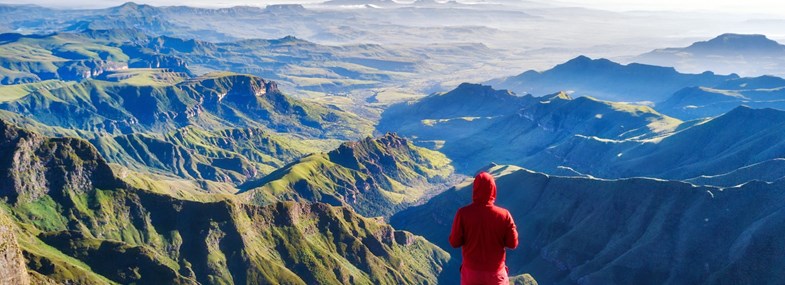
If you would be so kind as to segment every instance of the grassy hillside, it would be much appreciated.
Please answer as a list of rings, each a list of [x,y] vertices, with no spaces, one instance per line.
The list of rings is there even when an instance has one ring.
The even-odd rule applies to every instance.
[[[107,160],[136,170],[173,175],[187,179],[206,180],[223,182],[238,183],[265,175],[286,164],[308,154],[318,152],[338,144],[338,141],[328,140],[305,139],[293,134],[278,134],[259,128],[239,128],[208,131],[195,126],[187,126],[176,131],[160,135],[140,133],[110,137],[103,136],[90,140]]]
[[[98,19],[90,19],[86,27],[77,27],[56,33],[26,35],[10,33],[0,35],[0,84],[14,84],[40,82],[46,80],[80,80],[95,77],[112,80],[120,80],[136,84],[160,81],[162,76],[153,76],[144,69],[165,70],[164,77],[188,77],[193,75],[225,70],[262,76],[302,90],[326,93],[342,93],[360,88],[378,87],[392,81],[400,81],[411,77],[424,56],[413,53],[392,51],[377,45],[357,45],[335,46],[320,45],[289,36],[270,40],[257,39],[210,42],[188,38],[188,34],[180,34],[176,37],[161,34],[144,26],[152,23],[132,23],[141,20],[163,19],[158,8],[145,5],[124,5],[111,12],[115,21],[104,22]]]
[[[146,36],[126,30],[118,29],[111,33],[89,30],[82,33],[58,33],[35,35],[25,35],[12,33],[0,34],[0,85],[33,83],[49,80],[58,80],[73,81],[99,77],[128,77],[125,70],[129,68],[151,68],[162,69],[172,73],[177,76],[186,76],[191,74],[183,60],[173,56],[130,51],[122,47],[122,43],[140,42],[145,40]]]
[[[406,207],[437,190],[439,184],[449,182],[453,170],[449,160],[440,153],[415,146],[408,141],[393,134],[387,134],[378,138],[369,138],[356,142],[344,143],[336,149],[327,153],[314,154],[296,161],[258,180],[248,182],[240,187],[242,191],[241,196],[257,204],[268,204],[275,201],[286,200],[321,202],[337,206],[342,205],[351,207],[359,213],[366,216],[387,216]]]
[[[207,75],[172,85],[159,86],[153,85],[137,85],[99,80],[87,80],[80,83],[59,88],[39,90],[16,100],[0,103],[0,109],[28,115],[48,125],[112,134],[152,131],[170,131],[195,123],[207,129],[215,129],[231,127],[261,127],[280,132],[298,132],[314,137],[352,138],[368,132],[368,123],[354,115],[317,104],[298,100],[282,94],[274,83],[252,76],[227,73]]]
[[[771,183],[756,182],[732,188],[699,187],[681,182],[647,179],[605,180],[549,176],[510,166],[496,166],[490,170],[497,179],[498,193],[496,204],[510,210],[517,224],[521,242],[519,249],[508,251],[507,262],[512,275],[528,272],[542,284],[717,284],[729,281],[753,284],[782,282],[782,218],[785,214],[779,202],[785,193],[782,181]],[[420,234],[448,250],[447,231],[458,208],[471,202],[471,180],[433,198],[425,204],[402,211],[392,217],[392,225]],[[457,264],[457,259],[445,268],[442,281],[454,280]]]
[[[187,284],[268,283],[293,284],[335,283],[377,284],[432,283],[449,255],[421,238],[392,228],[381,221],[361,217],[348,208],[306,203],[284,202],[261,206],[246,205],[229,198],[186,200],[133,187],[119,179],[91,145],[83,140],[67,138],[54,139],[18,129],[2,121],[0,125],[0,150],[9,154],[0,161],[2,208],[18,226],[18,240],[28,268],[34,275],[60,282],[73,282],[81,284],[143,283]]]

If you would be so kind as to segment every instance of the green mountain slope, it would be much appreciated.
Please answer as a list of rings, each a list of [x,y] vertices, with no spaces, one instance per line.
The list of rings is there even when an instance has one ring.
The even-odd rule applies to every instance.
[[[58,33],[35,35],[25,35],[12,33],[0,34],[0,85],[38,82],[48,80],[59,80],[74,81],[89,78],[113,76],[117,73],[122,73],[127,68],[153,68],[165,70],[179,76],[187,76],[191,74],[185,61],[174,56],[158,54],[130,49],[121,45],[147,41],[147,37],[132,30],[115,29],[108,31],[87,30],[81,33]]]
[[[224,128],[233,126],[262,127],[281,132],[297,132],[316,137],[353,138],[367,131],[367,122],[348,113],[288,97],[278,90],[275,83],[253,76],[223,73],[211,74],[176,84],[163,86],[136,85],[96,80],[87,80],[79,84],[48,90],[40,90],[13,101],[0,103],[0,109],[28,115],[45,124],[104,133],[122,133],[152,131],[170,131],[192,124],[196,124],[208,129]]]
[[[259,39],[214,43],[186,38],[187,34],[181,34],[177,37],[162,36],[154,31],[149,37],[141,31],[150,32],[148,28],[140,26],[128,26],[119,19],[114,22],[96,25],[96,20],[86,27],[78,27],[66,32],[32,35],[25,35],[12,33],[0,34],[0,84],[13,84],[37,82],[54,79],[63,80],[80,80],[88,78],[97,78],[117,80],[129,77],[125,68],[140,69],[154,69],[168,72],[181,77],[193,76],[193,70],[200,74],[223,70],[253,74],[311,91],[324,92],[342,92],[359,88],[378,87],[387,81],[400,80],[411,76],[422,56],[409,52],[397,52],[374,45],[329,46],[316,44],[289,36],[284,38],[267,40]],[[155,14],[158,9],[145,5],[119,6],[114,13],[121,13],[125,10],[137,10],[139,14]],[[158,12],[156,18],[164,17]]]
[[[511,275],[529,271],[542,284],[721,284],[729,281],[746,284],[781,283],[783,274],[782,218],[785,214],[780,202],[785,192],[784,181],[772,183],[749,183],[741,187],[731,188],[700,187],[681,182],[645,179],[605,180],[549,176],[510,166],[498,166],[489,170],[497,177],[498,195],[495,203],[510,210],[517,223],[521,241],[519,248],[508,252],[507,261]],[[393,225],[422,235],[447,249],[447,231],[458,208],[471,202],[471,180],[432,198],[428,203],[399,212],[390,219]],[[457,260],[444,270],[443,281],[455,280],[457,269]]]
[[[103,136],[90,140],[107,160],[140,171],[148,171],[172,174],[183,178],[238,183],[265,175],[307,154],[318,152],[337,144],[330,140],[320,140],[306,139],[292,134],[279,134],[258,128],[244,128],[209,131],[193,126],[188,126],[173,132],[162,135],[144,134],[138,133],[111,137]]]
[[[33,36],[25,36],[17,34],[1,34],[0,39],[0,71],[2,84],[8,84],[29,83],[52,79],[75,80],[87,78],[109,71],[125,68],[123,62],[128,60],[127,56],[118,48],[83,41],[77,37],[73,37],[69,35]]]
[[[342,205],[349,206],[362,215],[367,216],[387,216],[410,205],[434,191],[437,184],[449,182],[453,170],[449,160],[440,153],[415,146],[407,140],[390,133],[378,138],[368,138],[355,142],[345,143],[333,151],[311,155],[298,160],[258,180],[241,185],[241,196],[257,204],[268,204],[275,201],[286,200],[321,202],[337,206]]]
[[[316,204],[285,202],[262,206],[247,205],[219,196],[198,200],[185,200],[132,187],[117,178],[111,169],[90,144],[83,140],[67,138],[49,138],[13,127],[2,121],[0,125],[0,151],[11,154],[0,160],[0,195],[3,199],[0,205],[19,227],[17,240],[30,271],[59,282],[73,282],[81,284],[132,283],[157,284],[186,284],[267,283],[290,284],[335,283],[377,284],[432,283],[449,255],[421,238],[394,229],[378,220],[363,218],[348,208]]]

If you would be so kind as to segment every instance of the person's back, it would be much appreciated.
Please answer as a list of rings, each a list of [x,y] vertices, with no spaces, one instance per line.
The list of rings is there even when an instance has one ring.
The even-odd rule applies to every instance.
[[[516,227],[510,213],[505,209],[494,205],[496,194],[496,187],[492,176],[486,172],[482,172],[475,177],[472,204],[459,209],[456,214],[449,239],[450,245],[456,248],[462,247],[463,262],[461,266],[461,284],[509,284],[505,262],[505,248],[516,248],[518,244],[518,239]]]

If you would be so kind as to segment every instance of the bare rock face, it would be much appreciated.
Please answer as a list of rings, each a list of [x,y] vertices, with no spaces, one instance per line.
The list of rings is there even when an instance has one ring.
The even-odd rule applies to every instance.
[[[520,274],[522,275],[512,276],[510,278],[510,284],[513,285],[538,285],[537,281],[529,274]]]
[[[28,275],[23,256],[16,239],[16,229],[13,223],[5,213],[0,210],[0,284],[15,284],[23,285],[30,284],[30,276]]]
[[[162,68],[167,69],[174,72],[180,72],[188,75],[192,75],[185,60],[178,57],[169,55],[153,54],[140,54],[138,58],[134,58],[128,65],[130,68]]]
[[[103,60],[75,60],[73,61],[66,61],[57,69],[57,79],[66,80],[81,80],[98,76],[106,72],[120,70],[128,68],[127,64],[123,63]]]
[[[110,189],[119,185],[107,163],[100,156],[95,148],[86,141],[72,138],[46,138],[34,133],[18,129],[0,120],[0,151],[3,155],[0,159],[0,197],[6,198],[8,202],[13,203],[20,201],[34,201],[41,197],[50,193],[61,196],[67,191],[78,193],[83,193],[95,187],[106,189]]]

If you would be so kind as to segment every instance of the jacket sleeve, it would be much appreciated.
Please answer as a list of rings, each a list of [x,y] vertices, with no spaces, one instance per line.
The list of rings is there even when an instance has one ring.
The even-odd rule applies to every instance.
[[[517,248],[519,242],[518,241],[518,234],[516,226],[514,221],[512,217],[508,211],[507,215],[509,224],[508,225],[507,231],[505,235],[505,246],[509,248],[513,249]]]
[[[453,223],[451,231],[449,238],[449,242],[452,247],[456,248],[461,247],[464,243],[463,229],[463,225],[461,221],[461,211],[459,210],[456,214]]]

